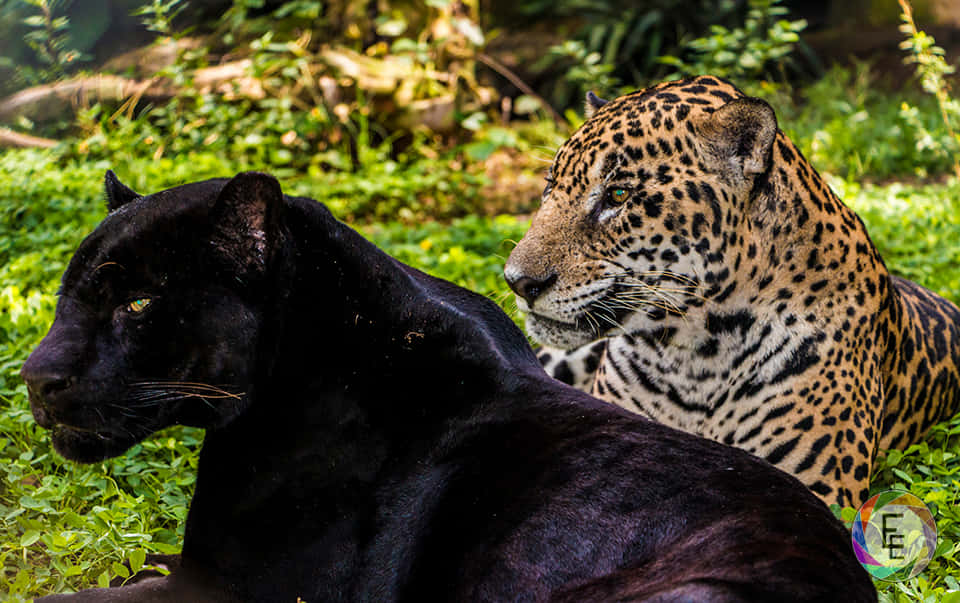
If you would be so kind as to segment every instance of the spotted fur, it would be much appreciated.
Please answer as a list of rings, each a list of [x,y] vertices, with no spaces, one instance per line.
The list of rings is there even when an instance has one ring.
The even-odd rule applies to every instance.
[[[549,175],[541,209],[507,263],[504,273],[527,317],[528,332],[545,346],[540,357],[550,373],[603,399],[675,427],[749,450],[801,479],[826,501],[853,505],[865,500],[877,449],[903,448],[921,438],[930,426],[953,415],[959,406],[960,309],[914,283],[890,275],[858,216],[839,200],[778,126],[772,107],[713,76],[660,84],[606,103],[588,98],[596,113],[559,149]]]

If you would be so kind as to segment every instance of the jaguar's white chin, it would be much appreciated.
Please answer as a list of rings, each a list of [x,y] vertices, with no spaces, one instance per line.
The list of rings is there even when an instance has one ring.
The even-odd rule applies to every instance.
[[[535,341],[541,344],[566,350],[570,350],[584,345],[600,338],[601,334],[592,326],[582,319],[572,323],[564,322],[533,313],[528,313],[526,317],[526,331]]]

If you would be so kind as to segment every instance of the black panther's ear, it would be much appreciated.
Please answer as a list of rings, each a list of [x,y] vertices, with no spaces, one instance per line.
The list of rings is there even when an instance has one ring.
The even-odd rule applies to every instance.
[[[120,181],[112,170],[107,170],[105,177],[105,193],[108,209],[111,212],[141,196],[137,193],[122,183]]]
[[[592,91],[588,91],[586,95],[585,104],[585,114],[587,118],[590,118],[596,111],[609,102],[609,101],[600,98]]]
[[[214,204],[211,215],[213,227],[210,243],[226,257],[240,268],[258,273],[265,271],[271,250],[277,244],[280,214],[283,203],[283,195],[279,182],[272,176],[256,172],[245,172],[237,175],[225,185]]]
[[[759,174],[766,172],[770,165],[771,151],[777,132],[777,121],[774,111],[770,105],[761,99],[746,97],[729,102],[705,118],[700,127],[701,133],[708,144],[712,153],[721,163],[721,169],[737,180],[748,180]]]

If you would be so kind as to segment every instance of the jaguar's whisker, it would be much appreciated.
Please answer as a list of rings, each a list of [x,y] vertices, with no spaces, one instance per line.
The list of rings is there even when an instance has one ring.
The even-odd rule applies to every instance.
[[[675,300],[667,296],[657,294],[656,290],[650,289],[651,293],[656,297],[652,298],[650,296],[637,293],[623,293],[612,297],[611,300],[623,303],[627,307],[639,307],[645,304],[661,304],[671,309],[677,314],[683,313],[682,305]]]
[[[706,298],[692,290],[687,288],[669,287],[664,287],[660,285],[653,285],[640,281],[619,281],[618,283],[621,287],[631,289],[645,289],[653,291],[658,291],[685,295],[706,301]]]
[[[599,332],[600,330],[600,325],[595,316],[593,316],[591,312],[586,312],[583,316],[594,331]]]

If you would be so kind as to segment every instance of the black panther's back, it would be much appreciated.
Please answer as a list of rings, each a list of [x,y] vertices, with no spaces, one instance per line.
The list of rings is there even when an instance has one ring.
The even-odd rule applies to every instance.
[[[454,594],[454,600],[663,601],[876,601],[875,588],[853,555],[849,535],[824,505],[795,479],[748,454],[681,433],[599,403],[567,387],[534,381],[535,392],[504,404],[509,416],[475,416],[436,464],[447,469],[443,501],[430,511],[429,527],[418,552],[418,568],[403,593],[406,600],[438,600]],[[439,575],[461,576],[459,584],[437,582]]]

